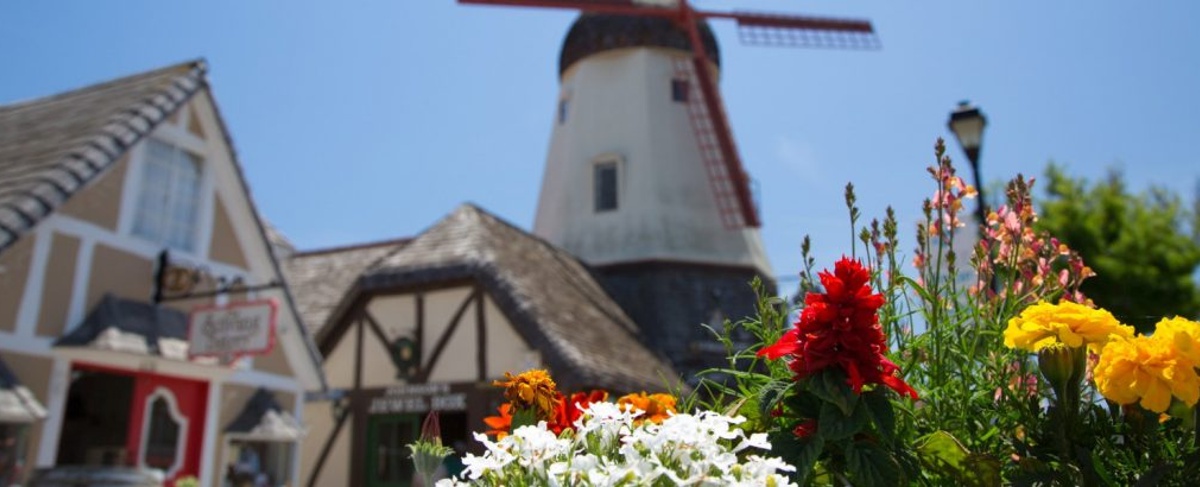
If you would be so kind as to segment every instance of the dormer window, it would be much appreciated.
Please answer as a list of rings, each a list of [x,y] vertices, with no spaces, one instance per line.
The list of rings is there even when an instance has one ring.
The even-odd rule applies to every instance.
[[[140,188],[132,232],[135,235],[170,248],[191,252],[195,250],[199,215],[200,191],[202,165],[199,157],[181,148],[153,139],[148,139],[145,146]]]

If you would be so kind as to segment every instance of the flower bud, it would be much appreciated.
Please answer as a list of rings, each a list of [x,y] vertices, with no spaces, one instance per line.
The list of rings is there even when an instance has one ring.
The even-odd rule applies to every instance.
[[[1086,347],[1070,347],[1060,344],[1055,344],[1041,349],[1037,354],[1039,369],[1044,378],[1049,382],[1060,402],[1078,388],[1081,380],[1086,371]]]
[[[436,412],[431,411],[427,416],[423,424],[420,439],[408,445],[415,468],[420,476],[427,481],[432,478],[433,474],[444,458],[453,453],[452,449],[443,445],[441,440],[439,419]]]

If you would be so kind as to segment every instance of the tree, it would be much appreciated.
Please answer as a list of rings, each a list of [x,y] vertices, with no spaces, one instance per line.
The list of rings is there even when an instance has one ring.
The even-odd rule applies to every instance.
[[[1097,275],[1085,281],[1081,289],[1095,304],[1110,311],[1120,320],[1137,328],[1139,332],[1150,332],[1160,318],[1179,315],[1193,320],[1200,315],[1200,294],[1193,276],[1200,264],[1200,215],[1193,214],[1200,208],[1200,194],[1190,212],[1177,195],[1164,188],[1154,187],[1139,194],[1130,194],[1120,171],[1110,170],[1106,178],[1090,186],[1087,180],[1070,178],[1061,167],[1051,163],[1047,169],[1047,199],[1042,203],[1040,226],[1081,254],[1084,260]]]

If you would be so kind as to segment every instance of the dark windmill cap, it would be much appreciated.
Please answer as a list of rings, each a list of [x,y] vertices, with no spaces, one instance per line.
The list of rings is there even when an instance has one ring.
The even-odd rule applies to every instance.
[[[661,17],[589,14],[584,13],[574,22],[565,39],[560,56],[559,67],[560,76],[574,63],[593,54],[609,50],[638,47],[663,47],[691,51],[691,45],[688,34],[670,19]],[[719,68],[720,58],[717,42],[707,22],[699,21],[700,35],[708,56]]]

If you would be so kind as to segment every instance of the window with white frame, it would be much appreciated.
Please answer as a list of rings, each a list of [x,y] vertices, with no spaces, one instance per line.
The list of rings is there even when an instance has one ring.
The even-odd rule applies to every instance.
[[[202,167],[199,157],[181,148],[153,139],[148,139],[145,147],[140,190],[132,230],[132,234],[171,248],[190,252],[195,250],[199,214]]]

